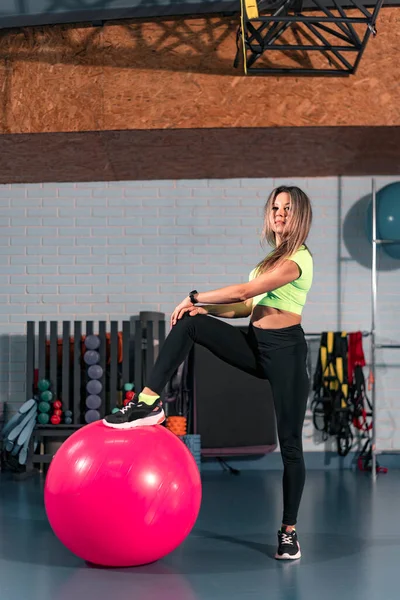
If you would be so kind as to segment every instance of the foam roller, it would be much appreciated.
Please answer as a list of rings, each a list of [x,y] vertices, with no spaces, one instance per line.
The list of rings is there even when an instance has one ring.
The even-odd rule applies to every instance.
[[[30,423],[24,430],[21,434],[18,439],[18,443],[23,445],[19,454],[19,464],[23,465],[26,464],[27,457],[28,453],[28,449],[33,430],[35,426],[35,421],[33,418]]]
[[[18,456],[17,455],[21,449],[21,446],[17,444],[15,444],[11,453],[13,457],[14,456]]]
[[[23,446],[27,440],[29,441],[36,423],[36,414],[32,416],[32,417],[20,434],[18,438],[17,443],[18,445]]]
[[[9,434],[7,438],[10,442],[16,440],[24,428],[32,418],[32,417],[36,417],[37,411],[37,407],[35,402],[35,406],[28,412],[24,418]]]
[[[2,431],[2,438],[6,438],[8,434],[13,428],[16,425],[20,422],[23,417],[32,407],[36,405],[35,399],[30,399],[22,405],[18,411],[7,423],[4,427]]]

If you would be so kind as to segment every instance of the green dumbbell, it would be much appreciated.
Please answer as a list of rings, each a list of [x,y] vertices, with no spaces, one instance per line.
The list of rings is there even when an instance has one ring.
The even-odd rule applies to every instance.
[[[38,422],[42,425],[47,425],[49,422],[50,418],[49,414],[45,413],[40,413],[38,416]]]
[[[53,394],[51,391],[47,390],[47,391],[42,392],[40,397],[41,401],[47,402],[51,402],[51,401],[53,398]]]
[[[38,383],[38,388],[40,392],[43,392],[49,390],[50,386],[50,381],[46,379],[41,379]]]
[[[42,401],[42,402],[39,403],[38,408],[39,412],[42,413],[49,413],[51,408],[50,404],[51,403]]]

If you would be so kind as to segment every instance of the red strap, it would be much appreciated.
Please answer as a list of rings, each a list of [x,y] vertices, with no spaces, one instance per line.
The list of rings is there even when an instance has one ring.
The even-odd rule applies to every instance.
[[[359,330],[359,332],[351,333],[349,334],[348,355],[348,379],[350,386],[353,381],[354,373],[354,368],[358,365],[364,367],[366,364],[365,358],[362,345],[362,334]]]

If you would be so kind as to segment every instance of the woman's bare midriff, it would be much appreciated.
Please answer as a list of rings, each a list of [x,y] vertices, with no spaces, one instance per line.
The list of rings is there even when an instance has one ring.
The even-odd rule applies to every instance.
[[[294,313],[266,306],[262,306],[258,305],[253,309],[250,320],[254,327],[265,329],[278,329],[293,326],[301,323],[301,316]]]

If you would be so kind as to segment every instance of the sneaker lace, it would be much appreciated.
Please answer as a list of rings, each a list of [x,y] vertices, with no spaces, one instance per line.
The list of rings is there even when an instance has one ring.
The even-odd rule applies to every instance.
[[[292,535],[286,533],[282,533],[282,544],[287,545],[294,545],[294,540]]]
[[[123,408],[120,409],[120,413],[121,412],[124,414],[137,403],[134,401],[130,401],[130,402],[126,404]]]

